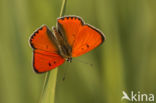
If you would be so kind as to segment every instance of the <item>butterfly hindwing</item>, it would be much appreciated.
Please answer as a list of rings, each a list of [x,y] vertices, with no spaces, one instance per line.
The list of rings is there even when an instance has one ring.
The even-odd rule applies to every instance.
[[[42,26],[34,32],[30,39],[30,43],[31,45],[34,49],[38,49],[52,52],[56,52],[57,50],[56,44],[56,40],[53,34],[48,28],[46,25],[44,25]]]
[[[74,16],[69,16],[67,17],[63,17],[58,19],[58,32],[59,30],[62,34],[66,35],[68,43],[71,45],[72,49],[72,57],[76,57],[88,52],[95,48],[101,44],[102,44],[105,38],[102,32],[101,32],[92,26],[89,25],[84,23],[82,19],[78,17]]]
[[[34,53],[33,63],[34,69],[37,73],[40,73],[48,71],[55,68],[56,67],[64,63],[65,61],[66,60],[59,55],[58,54],[49,52],[36,49],[33,53]]]

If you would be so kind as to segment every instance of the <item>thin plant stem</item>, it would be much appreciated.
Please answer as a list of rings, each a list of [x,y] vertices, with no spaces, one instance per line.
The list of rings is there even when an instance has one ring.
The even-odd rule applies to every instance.
[[[60,17],[64,15],[66,6],[67,0],[63,0],[62,3],[60,14]]]
[[[55,94],[56,86],[57,78],[58,68],[54,68],[56,69],[50,71],[46,73],[44,83],[43,90],[41,94],[41,99],[40,97],[39,103],[55,103]],[[63,0],[62,3],[60,14],[60,17],[64,15],[65,9],[66,4],[67,0]]]

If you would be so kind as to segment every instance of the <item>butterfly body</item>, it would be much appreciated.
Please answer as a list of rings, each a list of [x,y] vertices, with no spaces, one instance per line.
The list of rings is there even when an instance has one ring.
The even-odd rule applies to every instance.
[[[57,19],[57,23],[56,27],[54,27],[53,26],[52,31],[45,25],[42,26],[34,32],[30,39],[30,43],[33,49],[33,64],[34,70],[38,73],[40,73],[48,71],[62,64],[66,61],[70,62],[72,61],[72,57],[76,57],[86,53],[90,51],[95,48],[101,44],[102,44],[105,39],[105,38],[102,32],[92,26],[85,24],[81,18],[76,16],[65,16],[67,17],[62,17]]]
[[[64,60],[71,62],[72,60],[72,49],[70,45],[68,43],[65,37],[63,36],[66,34],[63,34],[59,33],[57,29],[54,27],[52,29],[57,41],[57,47],[58,45],[57,49],[58,47],[58,53],[64,58],[66,59]]]

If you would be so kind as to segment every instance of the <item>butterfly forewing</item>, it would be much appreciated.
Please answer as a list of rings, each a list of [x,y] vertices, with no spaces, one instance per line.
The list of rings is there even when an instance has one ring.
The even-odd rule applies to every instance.
[[[64,34],[66,38],[64,39],[67,39],[68,42],[71,47],[72,47],[73,44],[75,40],[80,28],[82,27],[82,23],[84,23],[79,19],[81,18],[73,17],[64,17],[57,19],[58,23],[57,22],[58,30],[63,36]]]
[[[55,38],[53,34],[48,28],[46,25],[44,25],[42,26],[34,32],[30,39],[30,43],[31,45],[34,49],[38,49],[47,51],[54,52],[58,51],[57,46],[56,48],[56,43],[54,42],[56,42]]]

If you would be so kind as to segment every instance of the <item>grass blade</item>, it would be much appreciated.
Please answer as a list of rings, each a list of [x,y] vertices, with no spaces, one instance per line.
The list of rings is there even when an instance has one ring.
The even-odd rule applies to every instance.
[[[57,78],[58,68],[55,68],[55,69],[46,73],[45,77],[45,81],[42,94],[41,93],[41,97],[39,103],[55,103],[55,94],[56,86]],[[60,13],[60,18],[63,14],[64,15],[65,10],[66,0],[63,0],[62,3],[62,5]]]

